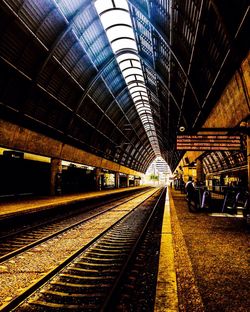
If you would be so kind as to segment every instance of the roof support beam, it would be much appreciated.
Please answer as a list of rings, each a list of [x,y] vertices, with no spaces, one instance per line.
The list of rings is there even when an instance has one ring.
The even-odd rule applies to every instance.
[[[154,21],[153,21],[147,16],[145,14],[140,8],[138,4],[135,0],[127,0],[131,6],[132,7],[136,10],[139,11],[148,22],[150,25],[155,31],[161,39],[166,45],[170,51],[174,58],[177,63],[182,71],[187,81],[196,101],[199,106],[201,106],[195,91],[190,80],[189,79],[188,74],[182,65],[181,62],[174,51],[172,46],[169,43],[165,35],[156,25]]]
[[[129,53],[137,55],[132,49],[126,49],[126,50],[116,54],[116,56],[115,55],[105,63],[101,69],[100,68],[96,76],[90,81],[77,105],[76,106],[76,112],[79,110],[83,102],[89,91],[97,81],[102,75],[103,71],[113,62],[116,60],[116,57],[124,54],[127,53]],[[154,72],[159,80],[167,91],[171,96],[179,111],[180,111],[180,106],[174,96],[158,73],[156,73],[154,68],[152,68],[151,64],[144,59],[142,57],[141,60],[143,62]],[[138,55],[141,57],[140,54]]]
[[[90,3],[87,4],[87,0],[83,0],[82,4],[76,11],[69,21],[65,19],[65,24],[66,22],[67,26],[64,30],[58,37],[53,45],[50,49],[48,54],[45,60],[41,65],[38,71],[36,76],[33,81],[36,83],[41,73],[44,69],[48,63],[49,61],[53,56],[55,51],[58,46],[69,32],[73,29],[73,25],[78,17],[82,12],[82,8],[83,6],[85,10],[89,8],[92,4]],[[75,111],[75,113],[77,113],[89,90],[95,83],[102,74],[102,73],[107,67],[109,65],[114,61],[114,57],[105,63],[103,67],[99,70],[97,75],[89,82],[88,86],[84,92],[82,97]],[[158,79],[162,81],[160,82],[165,85],[164,87],[166,88],[173,99],[179,110],[180,110],[180,108],[172,93],[171,92],[167,87],[163,81],[164,80],[160,78],[158,74],[157,75]],[[158,31],[156,32],[159,32],[151,22],[152,21],[149,21],[152,27]],[[152,68],[150,64],[147,64],[148,68],[150,66],[151,70],[155,71],[156,70]],[[131,2],[130,0],[129,2],[134,6]],[[172,53],[174,52],[171,49]],[[167,45],[167,42],[165,39],[166,43]],[[84,52],[87,54],[85,50]],[[71,121],[72,123],[72,118]]]
[[[250,6],[248,6],[243,17],[235,34],[232,42],[225,56],[217,73],[215,77],[203,102],[202,105],[201,109],[194,123],[194,127],[196,126],[199,120],[199,117],[206,104],[211,92],[212,92],[214,86],[216,82],[219,77],[223,67],[224,66],[231,51],[232,50],[234,41],[235,41],[239,34],[243,25],[247,19],[247,16],[249,19]]]
[[[187,75],[188,77],[190,74],[191,69],[193,60],[194,52],[196,46],[198,33],[200,27],[200,23],[203,7],[204,9],[204,0],[202,0],[200,6],[198,17],[198,20],[196,25],[195,36],[194,41],[192,45],[191,55],[190,56],[188,68]],[[187,88],[188,80],[186,79],[182,97],[180,114],[179,115],[177,126],[177,130],[179,128],[182,115],[183,108],[184,104],[185,97]],[[200,108],[201,108],[200,104],[199,107]]]

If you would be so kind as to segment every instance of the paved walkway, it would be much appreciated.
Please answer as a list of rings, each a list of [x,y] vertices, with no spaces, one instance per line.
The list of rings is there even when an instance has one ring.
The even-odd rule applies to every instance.
[[[185,195],[177,191],[171,190],[170,195],[170,207],[175,268],[176,273],[179,311],[188,311],[192,312],[196,311],[233,312],[245,312],[250,311],[250,293],[249,238],[249,230],[244,219],[240,218],[226,217],[217,217],[207,213],[192,213],[188,211]]]

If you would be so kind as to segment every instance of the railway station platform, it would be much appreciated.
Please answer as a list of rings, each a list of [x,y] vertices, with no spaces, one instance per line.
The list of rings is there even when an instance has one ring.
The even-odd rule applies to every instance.
[[[249,278],[250,274],[249,257],[249,229],[243,218],[231,217],[227,217],[223,215],[201,212],[192,213],[188,211],[185,195],[175,190],[169,189],[169,197],[166,201],[165,211],[163,225],[157,288],[155,307],[155,311],[241,311],[248,312],[250,305],[250,291]]]
[[[0,220],[14,216],[30,213],[47,209],[51,209],[60,206],[65,206],[70,204],[74,204],[79,202],[83,202],[90,199],[95,199],[99,198],[104,197],[111,194],[124,193],[134,190],[139,189],[144,187],[142,186],[135,186],[137,187],[132,187],[106,190],[90,192],[64,195],[32,197],[28,199],[26,198],[14,198],[6,200],[0,202]]]
[[[249,30],[250,1],[146,0],[142,1],[58,0],[35,1],[27,0],[2,0],[0,6],[0,173],[0,311],[4,312],[1,307],[23,296],[24,290],[49,275],[49,270],[59,272],[59,261],[71,263],[68,254],[85,251],[97,236],[108,234],[120,219],[134,210],[138,217],[138,228],[150,210],[154,199],[158,200],[146,229],[141,251],[135,248],[140,256],[126,287],[132,295],[121,300],[136,308],[120,311],[173,312],[250,312],[249,226],[250,222],[250,59]],[[62,276],[63,281],[73,280],[79,289],[73,301],[71,290],[67,292],[65,303],[88,302],[82,293],[83,285],[78,280],[82,281],[95,280],[98,294],[104,284],[110,289],[114,280],[111,275],[121,276],[126,271],[109,272],[98,261],[114,262],[116,248],[106,248],[109,242],[93,253],[92,258],[68,276]],[[132,216],[123,228],[115,233],[114,245],[121,241],[121,254],[130,240],[125,230],[135,230],[129,234],[132,242],[139,233]],[[187,180],[195,185],[189,200],[189,210],[184,191]],[[165,191],[138,185],[144,183],[153,183],[159,187],[170,183],[165,201]],[[50,294],[56,305],[62,302],[60,287],[56,293]],[[135,290],[135,276],[140,276],[137,287],[141,295],[142,306]],[[86,311],[85,306],[77,305],[78,311]],[[35,307],[31,312],[45,312]],[[86,272],[79,278],[76,271]],[[101,297],[110,300],[105,292]]]
[[[249,278],[250,274],[249,257],[249,229],[243,218],[233,217],[205,212],[189,212],[185,194],[169,188],[167,193],[161,235],[161,245],[159,255],[158,275],[156,288],[154,312],[209,311],[240,311],[245,312],[249,311],[250,301],[249,295],[250,291]],[[23,199],[18,202],[7,202],[0,205],[0,219],[17,213],[22,214],[36,210],[53,208],[54,206],[76,202],[96,197],[103,197],[108,194],[121,192],[125,193],[133,189],[137,189],[142,187],[130,187],[130,188],[51,197],[45,197],[37,199]]]

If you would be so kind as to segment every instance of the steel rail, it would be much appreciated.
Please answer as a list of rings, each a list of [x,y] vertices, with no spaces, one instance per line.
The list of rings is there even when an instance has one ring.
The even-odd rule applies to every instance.
[[[58,231],[57,231],[52,234],[48,235],[29,244],[12,251],[2,256],[0,256],[0,263],[1,263],[14,257],[46,241],[67,231],[86,222],[90,221],[90,220],[95,218],[119,206],[148,192],[148,189],[147,191],[137,194],[131,198],[131,197],[128,199],[111,207],[85,219],[75,223]],[[39,229],[39,227],[46,225],[46,222],[43,223],[28,229],[25,229],[16,233],[11,234],[10,236],[15,236],[13,235],[21,234],[21,232],[29,232],[33,229],[34,230],[35,228]],[[53,221],[52,222],[61,221],[66,218],[65,216],[63,217]],[[105,204],[114,202],[120,199],[115,199],[105,203]],[[47,226],[51,226],[51,222],[50,220],[48,223],[47,221]],[[97,205],[94,209],[95,209],[99,207],[104,204],[100,204],[101,205]]]
[[[100,310],[102,312],[107,312],[111,311],[111,306],[114,302],[116,299],[116,294],[119,287],[121,285],[122,279],[124,276],[130,263],[134,256],[137,249],[145,234],[150,222],[152,218],[166,189],[167,188],[164,188],[161,193],[150,214],[138,238],[131,251],[125,263],[124,264],[122,269],[116,279],[115,283],[114,283],[112,288],[103,305]]]
[[[33,284],[22,293],[7,304],[2,307],[1,311],[4,312],[11,311],[19,306],[33,294],[40,288],[48,282],[68,265],[75,260],[92,245],[95,243],[103,236],[112,229],[119,223],[126,218],[151,197],[155,195],[159,190],[158,188],[153,194],[151,194],[145,199],[137,205],[131,210],[105,230],[84,246],[79,249],[74,253],[70,255],[67,259],[60,263],[57,267],[53,269],[47,274]]]

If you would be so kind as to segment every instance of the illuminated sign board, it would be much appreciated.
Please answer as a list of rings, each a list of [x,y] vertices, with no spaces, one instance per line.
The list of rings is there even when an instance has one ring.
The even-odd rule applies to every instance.
[[[241,137],[238,135],[177,135],[177,144],[176,146],[177,150],[202,151],[212,151],[210,150],[218,151],[241,150]]]

